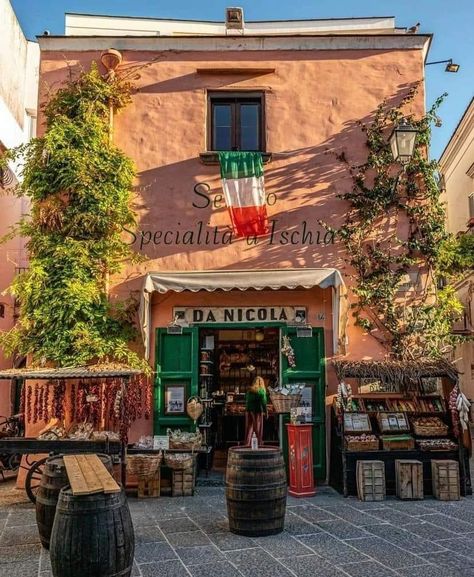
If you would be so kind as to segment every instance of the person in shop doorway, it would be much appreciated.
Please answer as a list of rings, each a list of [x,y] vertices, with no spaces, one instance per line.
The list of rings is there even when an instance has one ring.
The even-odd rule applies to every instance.
[[[253,433],[255,432],[258,442],[258,446],[263,445],[263,416],[268,417],[267,406],[267,398],[264,380],[258,375],[253,381],[251,386],[246,394],[246,425],[245,446],[250,447]]]

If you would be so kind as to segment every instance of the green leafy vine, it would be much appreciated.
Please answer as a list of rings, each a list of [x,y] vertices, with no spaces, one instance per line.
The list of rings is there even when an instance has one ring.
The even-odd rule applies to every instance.
[[[45,134],[16,149],[8,151],[2,159],[3,164],[13,159],[22,163],[22,181],[16,193],[31,199],[31,214],[22,220],[14,232],[28,238],[29,268],[15,279],[10,289],[19,304],[20,316],[14,328],[0,336],[0,343],[9,354],[30,355],[34,364],[53,363],[59,366],[79,365],[96,362],[113,361],[143,368],[146,363],[128,347],[135,335],[129,303],[110,301],[108,293],[108,278],[121,270],[124,263],[136,257],[122,239],[122,229],[135,226],[135,215],[131,208],[131,191],[135,172],[134,163],[110,141],[109,107],[116,111],[123,109],[131,100],[133,85],[119,76],[105,80],[94,63],[90,70],[71,77],[58,91],[50,96],[44,108]]]
[[[389,107],[385,101],[377,108],[372,122],[360,125],[366,136],[367,161],[361,165],[351,166],[343,154],[337,158],[345,164],[351,175],[353,183],[352,190],[339,196],[349,204],[344,224],[335,232],[343,243],[354,280],[353,294],[356,298],[352,308],[356,323],[380,342],[391,356],[400,359],[409,359],[441,356],[455,344],[456,338],[452,333],[452,323],[463,311],[453,286],[447,285],[440,289],[442,279],[453,279],[474,265],[473,242],[456,238],[445,231],[445,211],[441,201],[436,162],[428,158],[427,152],[430,143],[431,125],[440,122],[436,112],[446,95],[441,96],[421,119],[403,113],[415,97],[418,87],[413,87],[397,107]],[[417,141],[413,157],[403,172],[394,162],[388,141],[392,128],[404,117],[418,130]]]

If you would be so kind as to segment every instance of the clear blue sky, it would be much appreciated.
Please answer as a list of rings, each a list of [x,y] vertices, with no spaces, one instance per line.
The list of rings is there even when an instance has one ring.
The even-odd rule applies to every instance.
[[[397,26],[409,26],[421,21],[420,32],[435,34],[428,61],[452,58],[462,66],[457,74],[444,73],[444,65],[428,66],[426,70],[428,105],[439,95],[446,91],[450,95],[441,108],[443,127],[434,130],[431,155],[438,158],[474,93],[474,0],[294,0],[290,2],[278,0],[74,0],[11,0],[25,33],[31,39],[48,29],[52,34],[64,34],[64,12],[78,12],[100,14],[222,20],[226,6],[243,6],[246,20],[269,19],[328,18],[368,16],[395,16]]]

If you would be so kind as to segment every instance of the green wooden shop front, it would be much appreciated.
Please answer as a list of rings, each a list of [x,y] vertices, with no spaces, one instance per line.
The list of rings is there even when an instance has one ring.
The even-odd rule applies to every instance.
[[[156,336],[156,377],[154,393],[154,435],[164,435],[169,427],[190,431],[196,429],[193,421],[185,415],[170,415],[165,413],[165,388],[174,384],[185,385],[185,400],[191,396],[199,394],[199,329],[208,326],[204,324],[184,329],[182,335],[168,334],[166,328],[158,328]],[[283,384],[299,383],[303,382],[312,386],[314,475],[319,479],[324,479],[326,475],[326,447],[324,337],[322,328],[313,328],[311,337],[296,337],[296,327],[289,327],[280,323],[270,323],[280,328],[281,336],[288,335],[295,352],[296,368],[289,367],[285,356],[280,355],[281,377]],[[287,439],[284,424],[289,421],[289,415],[284,415],[280,422],[280,442],[286,459],[287,453]],[[212,328],[220,329],[243,328],[256,328],[260,326],[269,326],[269,322],[264,325],[256,323],[251,325],[226,323],[225,325],[213,325]]]

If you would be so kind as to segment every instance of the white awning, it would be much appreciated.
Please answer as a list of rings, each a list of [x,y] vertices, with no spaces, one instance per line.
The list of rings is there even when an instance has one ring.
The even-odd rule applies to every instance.
[[[192,292],[221,290],[225,291],[238,290],[244,291],[249,289],[262,290],[268,289],[272,290],[304,288],[309,289],[317,286],[324,289],[332,287],[338,292],[337,309],[344,308],[339,306],[341,292],[345,293],[344,283],[341,274],[337,269],[329,268],[307,269],[261,270],[216,270],[172,272],[151,272],[146,275],[143,284],[139,314],[142,333],[147,360],[150,353],[150,312],[151,300],[150,295],[154,292],[165,293],[169,291],[177,292],[188,291]],[[336,336],[340,332],[336,327]]]

